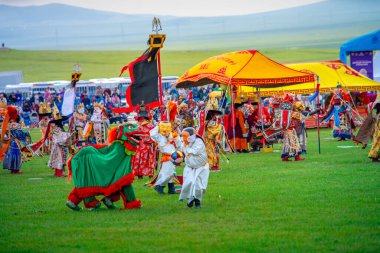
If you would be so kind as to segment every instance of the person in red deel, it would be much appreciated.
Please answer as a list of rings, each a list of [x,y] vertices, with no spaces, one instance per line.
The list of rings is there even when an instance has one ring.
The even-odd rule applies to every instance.
[[[146,134],[140,141],[135,154],[132,159],[132,166],[135,177],[136,176],[141,180],[143,176],[154,177],[154,170],[156,166],[156,160],[154,147],[154,143],[151,139],[149,135],[149,131],[153,129],[154,127],[150,122],[147,109],[144,105],[141,105],[139,110],[138,119],[138,124],[139,128],[138,130]]]
[[[235,108],[234,113],[231,112],[229,116],[228,138],[233,148],[239,153],[248,153],[247,146],[247,136],[248,134],[244,124],[245,120],[245,117],[243,112],[241,111],[242,105],[241,103],[236,103],[235,102],[234,107]],[[235,116],[233,119],[233,115]]]

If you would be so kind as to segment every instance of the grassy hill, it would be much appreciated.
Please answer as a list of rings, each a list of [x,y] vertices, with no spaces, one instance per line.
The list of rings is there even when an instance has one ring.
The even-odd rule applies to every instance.
[[[380,27],[380,2],[371,0],[354,1],[336,0],[328,0],[312,4],[269,12],[237,16],[207,17],[188,17],[160,16],[163,27],[163,33],[167,33],[166,50],[216,50],[225,49],[232,50],[250,48],[277,48],[312,47],[335,48],[346,41],[357,36],[376,30]],[[39,6],[15,7],[0,5],[0,42],[4,42],[6,46],[17,49],[40,50],[142,50],[147,39],[147,34],[151,32],[152,15],[129,15],[88,9],[59,4],[51,4]]]
[[[59,80],[68,80],[70,77],[72,66],[78,62],[83,68],[82,80],[86,80],[94,78],[111,78],[119,75],[121,68],[142,54],[142,51],[33,51],[11,50],[9,51],[0,51],[0,71],[17,70],[23,70],[24,82],[29,82]],[[211,56],[217,55],[228,51],[224,50],[214,51],[172,51],[163,48],[161,58],[163,75],[182,75],[187,69]],[[284,63],[289,62],[318,61],[325,60],[338,59],[338,49],[265,49],[259,51],[276,61]]]

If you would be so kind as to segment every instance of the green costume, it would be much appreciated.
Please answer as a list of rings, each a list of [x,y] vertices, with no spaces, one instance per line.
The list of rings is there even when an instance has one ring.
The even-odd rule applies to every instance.
[[[84,204],[86,208],[96,208],[101,206],[100,202],[94,197],[98,195],[104,195],[103,202],[108,208],[115,208],[113,203],[122,197],[124,202],[124,209],[131,209],[141,207],[141,201],[136,199],[132,185],[134,179],[134,175],[131,166],[131,159],[136,149],[137,143],[136,139],[138,134],[136,125],[129,124],[113,128],[110,132],[113,136],[110,140],[114,140],[109,146],[99,145],[84,147],[76,154],[72,158],[69,162],[69,167],[75,187],[71,192],[68,198],[67,206],[74,210],[80,210],[79,203],[83,200]]]

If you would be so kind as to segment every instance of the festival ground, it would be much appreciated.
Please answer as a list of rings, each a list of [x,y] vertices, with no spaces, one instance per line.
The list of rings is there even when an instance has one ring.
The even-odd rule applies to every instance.
[[[318,155],[316,130],[308,131],[308,153],[304,162],[281,162],[280,152],[229,155],[230,163],[222,162],[223,171],[210,174],[209,185],[201,209],[190,209],[178,201],[178,195],[170,195],[160,196],[153,190],[143,186],[147,179],[135,181],[134,186],[138,198],[142,200],[143,206],[140,210],[110,211],[104,207],[94,212],[87,211],[73,212],[65,206],[67,196],[73,186],[64,179],[54,177],[52,172],[47,166],[48,156],[41,159],[37,157],[22,166],[23,175],[11,175],[8,171],[0,170],[0,227],[0,252],[206,252],[377,252],[380,247],[380,203],[379,199],[380,187],[380,173],[378,164],[367,158],[368,151],[355,146],[351,141],[341,142],[331,139],[331,130],[323,129],[321,136],[322,155]],[[38,130],[32,130],[32,137],[38,139],[39,134]],[[281,145],[275,144],[274,150],[279,152]]]

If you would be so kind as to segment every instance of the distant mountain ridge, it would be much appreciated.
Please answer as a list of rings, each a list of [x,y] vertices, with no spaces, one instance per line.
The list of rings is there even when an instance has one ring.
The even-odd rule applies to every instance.
[[[166,49],[178,49],[182,50],[201,49],[207,50],[214,49],[277,48],[302,47],[337,47],[348,39],[380,28],[380,1],[365,0],[359,1],[329,0],[323,2],[292,8],[263,13],[239,16],[213,17],[188,17],[160,16],[163,27],[163,33],[167,33]],[[55,50],[142,50],[146,47],[145,43],[151,30],[152,15],[130,15],[82,8],[59,4],[49,4],[41,6],[17,7],[0,5],[0,43],[4,42],[7,47],[20,49]]]

